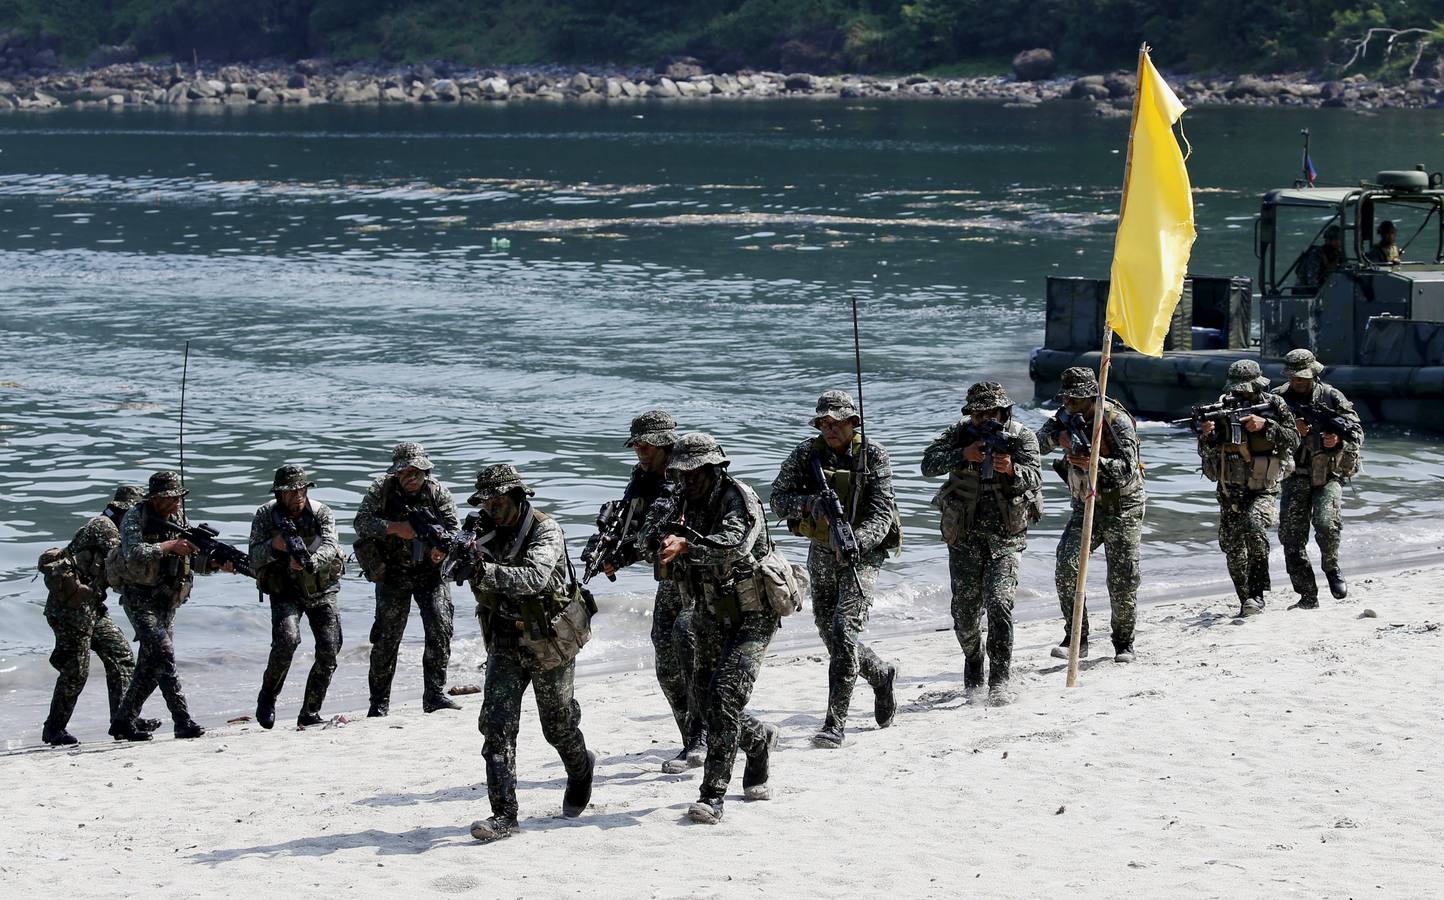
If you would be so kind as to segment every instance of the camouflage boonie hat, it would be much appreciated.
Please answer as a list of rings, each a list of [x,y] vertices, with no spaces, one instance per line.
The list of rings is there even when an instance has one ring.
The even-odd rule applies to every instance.
[[[303,467],[297,464],[287,464],[278,468],[275,472],[271,489],[274,494],[283,491],[294,491],[314,487],[315,483],[309,480]]]
[[[189,492],[183,486],[180,475],[173,471],[163,471],[152,474],[149,479],[147,492],[142,499],[148,500],[157,498],[176,497],[185,497]]]
[[[962,409],[963,413],[984,412],[994,409],[1010,408],[1013,404],[1000,383],[988,381],[974,383],[968,390],[965,404]]]
[[[512,465],[503,463],[489,466],[481,470],[476,477],[475,491],[468,500],[469,505],[479,505],[486,500],[503,495],[520,487],[529,497],[535,493],[525,484],[516,468]]]
[[[1255,361],[1250,359],[1241,359],[1232,363],[1227,370],[1227,382],[1224,390],[1231,393],[1250,394],[1257,393],[1269,387],[1269,379],[1262,374],[1259,364]]]
[[[418,442],[401,442],[394,447],[392,455],[392,464],[388,470],[388,474],[396,474],[408,468],[414,468],[428,472],[434,468],[432,461],[427,457],[423,448]]]
[[[1092,369],[1085,367],[1070,367],[1063,372],[1061,378],[1061,389],[1057,396],[1063,398],[1091,399],[1097,396],[1099,387],[1096,375]]]
[[[682,435],[673,447],[668,468],[679,471],[691,471],[709,464],[724,466],[731,464],[716,439],[709,434],[698,432],[691,432]]]
[[[860,422],[860,418],[853,400],[847,392],[840,390],[830,390],[823,393],[819,398],[816,404],[814,417],[810,420],[814,428],[819,427],[819,422],[824,418],[836,421],[846,421],[856,419]]]
[[[649,410],[631,420],[629,439],[623,444],[627,449],[642,444],[661,447],[669,447],[675,444],[678,438],[675,421],[671,415],[662,410]]]
[[[1315,378],[1323,371],[1324,367],[1309,350],[1300,348],[1289,351],[1284,358],[1284,373],[1285,377]]]
[[[121,510],[127,510],[144,498],[144,492],[140,487],[131,485],[121,485],[115,491],[113,497],[109,504]]]

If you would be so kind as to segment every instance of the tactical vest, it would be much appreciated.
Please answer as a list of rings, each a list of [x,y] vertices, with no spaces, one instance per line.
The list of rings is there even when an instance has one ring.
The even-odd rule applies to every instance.
[[[577,586],[574,578],[567,578],[560,589],[554,586],[549,572],[547,588],[538,593],[524,596],[512,596],[478,588],[473,581],[472,590],[478,605],[478,613],[488,645],[500,647],[518,647],[524,634],[540,639],[551,619],[565,608],[572,598],[567,590]],[[532,534],[540,522],[551,518],[545,513],[534,509],[528,502],[523,506],[517,532],[511,536],[509,544],[495,545],[500,551],[495,561],[502,564],[513,564],[523,556]],[[569,558],[567,564],[570,576]]]
[[[836,467],[837,456],[829,453],[825,440],[819,436],[812,440],[811,454],[824,461],[831,459],[833,468],[823,461],[822,469],[825,480],[839,498],[851,524],[856,529],[866,517],[865,494],[870,472],[857,472],[852,469]],[[831,545],[831,530],[826,520],[811,516],[798,519],[787,519],[787,527],[790,532],[821,545]],[[900,518],[895,509],[891,528],[878,549],[893,550],[901,547],[901,527]],[[862,434],[854,434],[849,453],[855,459],[865,452]]]
[[[436,569],[438,565],[430,561],[429,545],[419,536],[409,541],[393,535],[388,535],[381,539],[380,548],[387,572],[392,573],[408,570],[429,568]],[[396,476],[388,476],[384,483],[379,510],[380,517],[393,521],[400,521],[392,516],[402,515],[396,510],[396,505],[403,502],[413,506],[428,506],[439,515],[442,507],[438,485],[433,479],[427,478],[418,494],[412,498],[403,497]],[[414,547],[418,542],[421,546],[420,563],[416,562],[416,553]]]
[[[1360,460],[1359,448],[1341,437],[1340,442],[1332,448],[1325,448],[1322,443],[1323,433],[1312,428],[1302,439],[1295,455],[1294,477],[1308,477],[1312,486],[1320,487],[1328,483],[1331,478],[1347,481],[1357,474]],[[1316,381],[1308,402],[1335,413],[1340,412],[1335,391]],[[1287,392],[1278,394],[1288,400]]]
[[[1218,474],[1218,482],[1227,489],[1258,491],[1272,490],[1286,473],[1292,469],[1292,459],[1285,467],[1285,460],[1276,451],[1274,443],[1266,436],[1267,427],[1256,432],[1244,430],[1244,440],[1238,444],[1224,443],[1220,445],[1221,470]]]
[[[173,607],[186,603],[192,587],[193,577],[190,557],[163,554],[159,559],[149,559],[143,562],[133,562],[124,556],[121,544],[108,555],[105,565],[109,584],[122,588],[123,594],[143,599],[155,597],[168,601]],[[136,515],[141,517],[142,540],[149,544],[159,544],[173,539],[177,536],[163,528],[164,519],[157,516],[146,501],[127,511],[127,516]],[[183,525],[187,524],[181,514],[174,522]]]
[[[1025,533],[1030,525],[1042,518],[1041,491],[1026,492],[1015,496],[1007,496],[1000,475],[987,482],[982,479],[981,464],[964,461],[962,468],[951,470],[947,479],[934,498],[933,503],[941,512],[940,524],[943,540],[950,545],[956,545],[970,532],[994,526],[1009,537]],[[1008,435],[1013,438],[1020,433],[1018,424],[1010,419],[1006,425]]]
[[[1142,465],[1140,461],[1136,477],[1130,477],[1128,483],[1116,489],[1099,492],[1095,500],[1095,507],[1106,513],[1115,513],[1121,508],[1122,498],[1135,495],[1143,486],[1142,477]],[[1100,458],[1116,458],[1116,448],[1112,435],[1120,416],[1126,416],[1133,422],[1132,415],[1109,397],[1105,404],[1104,425],[1101,431],[1099,452]],[[1065,459],[1058,459],[1053,462],[1054,469],[1067,483],[1071,496],[1078,501],[1085,501],[1088,495],[1088,471],[1073,465]],[[1093,423],[1089,421],[1090,431]]]
[[[256,572],[257,588],[265,594],[274,595],[311,597],[325,593],[339,581],[343,565],[338,554],[327,564],[317,566],[314,572],[292,570],[289,556],[283,553],[274,554],[272,560]],[[299,537],[313,556],[321,545],[321,532],[312,502],[308,500],[305,508],[294,520]],[[269,509],[271,529],[268,536],[268,540],[280,534],[280,506],[273,502]]]

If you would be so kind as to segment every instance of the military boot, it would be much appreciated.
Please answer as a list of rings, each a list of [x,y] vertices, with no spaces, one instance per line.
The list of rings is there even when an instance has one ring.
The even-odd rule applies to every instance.
[[[258,724],[265,729],[269,730],[273,728],[275,720],[275,698],[263,691],[258,697],[255,715]]]
[[[844,727],[835,720],[833,716],[829,713],[826,718],[822,728],[813,738],[812,742],[815,747],[823,749],[838,749],[844,742]]]
[[[117,740],[136,741],[148,741],[153,737],[149,732],[139,729],[134,719],[129,717],[115,719],[107,732]]]
[[[1051,657],[1063,660],[1067,660],[1070,655],[1070,651],[1071,637],[1066,634],[1060,644],[1052,648],[1050,652]],[[1089,653],[1089,644],[1086,635],[1080,643],[1079,656],[1080,659],[1087,658]]]
[[[140,730],[149,733],[154,732],[160,728],[163,723],[160,719],[152,718],[136,718],[134,721],[135,727]]]
[[[573,818],[580,816],[590,802],[596,763],[598,757],[596,752],[588,750],[586,754],[587,762],[585,770],[573,776],[569,774],[564,796],[562,809],[564,817]]]
[[[723,816],[723,799],[719,797],[710,797],[703,796],[689,806],[687,813],[689,819],[694,823],[714,825],[719,823]]]
[[[386,717],[389,713],[389,699],[372,700],[368,708],[367,717]]]
[[[192,719],[187,719],[183,721],[176,723],[174,727],[174,735],[176,739],[192,739],[200,737],[205,734],[205,729]]]
[[[443,693],[433,692],[423,697],[423,713],[430,713],[441,710],[461,710],[461,705]]]
[[[73,736],[63,727],[54,727],[47,721],[42,730],[42,739],[45,744],[56,746],[74,745],[78,743],[78,739]]]
[[[1241,602],[1240,610],[1236,618],[1245,618],[1260,615],[1264,610],[1264,601],[1261,596],[1244,598]]]
[[[320,725],[326,720],[314,713],[304,711],[299,714],[297,721],[297,725],[302,728]]]
[[[1347,597],[1348,593],[1348,586],[1344,577],[1341,572],[1336,569],[1324,571],[1325,577],[1329,585],[1332,596],[1336,599],[1343,599]]]
[[[667,774],[678,774],[690,769],[702,766],[706,758],[708,747],[707,738],[705,733],[701,732],[689,739],[687,743],[674,758],[666,761],[662,765],[662,771]]]
[[[747,755],[743,778],[744,800],[770,800],[769,771],[770,752],[780,742],[780,730],[774,725],[763,725],[764,730],[762,746],[754,752]]]
[[[1126,644],[1115,644],[1115,662],[1120,663],[1132,663],[1135,659],[1135,653],[1131,642]]]
[[[1299,600],[1286,608],[1289,610],[1299,609],[1306,610],[1314,610],[1319,608],[1319,603],[1316,597],[1301,596]]]
[[[897,665],[890,665],[880,684],[875,689],[875,720],[879,728],[886,728],[893,722],[896,712],[895,684],[898,673]]]
[[[494,815],[483,820],[474,821],[470,827],[470,833],[477,840],[484,843],[490,843],[510,836],[519,830],[517,820],[513,817],[499,816]]]

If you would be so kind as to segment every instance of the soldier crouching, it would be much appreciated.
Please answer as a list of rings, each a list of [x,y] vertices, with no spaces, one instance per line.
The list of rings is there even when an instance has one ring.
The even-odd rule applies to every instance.
[[[300,641],[299,622],[303,615],[308,619],[315,642],[315,657],[306,684],[303,702],[296,724],[303,726],[321,724],[320,710],[336,668],[342,637],[338,605],[339,584],[342,567],[333,512],[324,504],[308,499],[308,489],[314,486],[300,465],[284,465],[276,470],[271,488],[274,498],[256,510],[250,533],[249,553],[260,591],[269,596],[272,619],[272,644],[257,702],[256,720],[265,729],[274,727],[275,705]]]
[[[597,754],[588,751],[579,724],[582,712],[574,696],[575,657],[589,635],[590,614],[595,610],[575,579],[559,523],[530,503],[531,492],[513,466],[500,463],[479,472],[469,504],[482,507],[494,525],[491,559],[475,562],[470,579],[487,651],[483,703],[479,719],[492,817],[472,823],[471,834],[484,843],[506,837],[517,831],[516,750],[522,698],[528,685],[532,687],[544,737],[560,756],[568,776],[562,807],[565,817],[579,817],[590,801]]]

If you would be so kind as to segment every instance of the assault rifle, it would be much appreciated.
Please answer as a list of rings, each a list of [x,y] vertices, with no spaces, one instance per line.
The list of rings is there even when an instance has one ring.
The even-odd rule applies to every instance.
[[[443,579],[450,578],[459,586],[477,574],[479,564],[494,557],[489,544],[496,535],[495,523],[483,509],[469,513],[460,530],[452,537],[446,557],[442,562],[440,572]]]
[[[1242,419],[1251,415],[1261,415],[1275,409],[1270,402],[1249,403],[1245,400],[1223,400],[1193,407],[1190,417],[1174,420],[1170,424],[1189,424],[1195,432],[1200,432],[1205,421],[1214,421],[1216,433],[1221,433],[1224,428],[1228,429],[1227,443],[1236,445],[1243,442],[1244,429]]]
[[[1084,415],[1071,412],[1065,408],[1059,408],[1056,412],[1054,417],[1062,431],[1066,432],[1069,437],[1068,455],[1073,456],[1085,457],[1091,455],[1091,426]]]
[[[995,479],[994,458],[997,454],[1011,454],[1011,440],[1003,423],[995,419],[986,419],[980,426],[968,421],[965,429],[963,446],[969,446],[977,441],[983,444],[983,458],[980,477],[983,482],[991,482]]]
[[[230,563],[236,572],[251,578],[255,578],[248,554],[230,545],[219,540],[219,532],[207,524],[189,527],[165,520],[161,524],[166,531],[180,536],[194,545],[211,560],[220,564]]]
[[[307,573],[315,573],[315,561],[300,535],[295,521],[291,516],[278,514],[274,522],[278,529],[285,545],[285,552],[288,557],[298,563]]]
[[[861,553],[857,537],[844,509],[840,497],[826,480],[818,454],[812,453],[810,460],[812,476],[820,487],[813,503],[821,505],[821,510],[828,523],[833,546],[840,559],[851,565],[855,565]]]
[[[1285,394],[1284,398],[1295,417],[1304,420],[1311,432],[1333,434],[1346,441],[1353,443],[1361,443],[1363,436],[1362,429],[1357,423],[1326,407],[1309,402],[1293,402]]]
[[[607,567],[620,568],[631,560],[624,558],[625,551],[634,543],[642,523],[633,516],[632,509],[641,479],[634,477],[627,487],[621,499],[605,502],[600,508],[597,518],[597,532],[590,537],[581,555],[584,571],[581,583],[586,584],[599,572],[604,571]],[[615,575],[607,574],[608,580],[615,581]]]
[[[447,530],[444,523],[435,511],[429,507],[409,505],[397,495],[393,495],[392,500],[387,509],[387,516],[394,521],[405,520],[410,524],[416,536],[413,542],[413,564],[419,564],[422,559],[425,544],[445,554],[451,551],[455,535]]]

